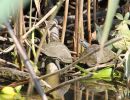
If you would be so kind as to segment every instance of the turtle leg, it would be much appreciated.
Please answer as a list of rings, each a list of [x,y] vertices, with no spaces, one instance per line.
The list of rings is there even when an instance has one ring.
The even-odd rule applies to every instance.
[[[45,69],[46,63],[45,64],[46,59],[44,58],[42,58],[42,62],[39,69],[40,71],[40,73],[44,75],[46,72],[46,67]]]
[[[56,59],[55,61],[56,67],[57,65],[58,70],[61,69],[60,63],[58,59]]]
[[[45,57],[46,58],[42,58],[42,63],[40,67],[41,68],[45,68],[46,64],[45,63],[47,58]]]

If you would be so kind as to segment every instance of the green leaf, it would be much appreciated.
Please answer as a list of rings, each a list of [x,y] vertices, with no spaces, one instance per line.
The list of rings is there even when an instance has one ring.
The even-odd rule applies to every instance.
[[[14,95],[2,94],[0,94],[0,100],[14,100]]]
[[[130,13],[128,12],[127,12],[124,17],[124,20],[128,20],[130,15]]]
[[[15,89],[17,93],[20,93],[20,91],[22,87],[22,85],[18,85],[20,86],[17,86],[13,89]]]
[[[106,68],[104,69],[97,71],[99,72],[94,73],[94,76],[93,74],[92,78],[101,79],[109,81],[111,81],[112,68]]]
[[[130,20],[126,20],[126,24],[130,25]]]
[[[126,21],[121,21],[123,22],[119,24],[117,28],[117,30],[118,30],[125,33],[126,30],[129,30],[128,25],[124,22]]]
[[[116,14],[117,19],[122,20],[124,19],[122,15],[119,13]]]
[[[16,90],[17,91],[19,91],[21,88],[21,86],[14,87],[16,88],[14,89],[13,87],[7,86],[5,87],[1,90],[0,96],[0,100],[25,100],[24,97],[20,96],[22,95],[18,93],[14,91]]]
[[[4,87],[1,91],[1,93],[11,95],[15,95],[16,93],[13,87],[5,86],[7,87]]]
[[[125,50],[127,50],[129,45],[130,45],[130,40],[125,38],[113,44],[114,47],[118,49]]]
[[[0,94],[0,100],[24,100],[26,99],[19,94],[13,95],[4,94]]]
[[[114,65],[109,65],[111,66],[105,66],[108,67],[103,69],[96,71],[98,72],[92,72],[93,76],[88,80],[86,81],[90,81],[88,82],[95,80],[101,80],[99,79],[104,80],[110,81],[111,80],[112,68],[110,68]],[[85,69],[77,65],[74,66],[77,68],[82,72],[84,72],[82,74],[83,76],[88,74],[89,72]],[[82,80],[85,81],[87,80]]]

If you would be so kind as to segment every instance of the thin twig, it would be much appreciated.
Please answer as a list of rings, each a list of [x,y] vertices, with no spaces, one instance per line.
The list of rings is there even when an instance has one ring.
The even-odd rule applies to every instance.
[[[65,3],[65,7],[64,16],[63,25],[62,34],[61,41],[64,45],[65,34],[66,30],[67,18],[68,14],[68,10],[69,0],[66,0]]]
[[[37,20],[38,22],[38,18],[37,17],[33,17],[32,15],[31,19],[33,20]],[[30,19],[30,16],[25,15],[24,18],[26,18]]]
[[[32,17],[31,19],[32,15],[32,0],[30,0],[30,6],[29,19],[29,30],[32,26]]]
[[[19,68],[19,66],[13,63],[9,62],[6,60],[0,58],[0,64],[3,65],[1,63],[7,64],[15,67],[15,68]]]
[[[94,10],[93,12],[94,18],[93,16],[94,22],[95,24],[96,22],[96,0],[93,0],[93,6]]]
[[[35,64],[37,64],[40,54],[40,53],[42,49],[43,44],[45,41],[45,40],[47,33],[47,29],[45,30],[41,30],[43,33],[40,43],[38,47],[38,49],[36,53],[35,62]]]

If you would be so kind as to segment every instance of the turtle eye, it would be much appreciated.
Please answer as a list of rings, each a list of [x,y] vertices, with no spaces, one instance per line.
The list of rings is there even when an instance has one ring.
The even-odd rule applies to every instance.
[[[80,43],[84,48],[88,48],[90,45],[87,41],[80,39]]]

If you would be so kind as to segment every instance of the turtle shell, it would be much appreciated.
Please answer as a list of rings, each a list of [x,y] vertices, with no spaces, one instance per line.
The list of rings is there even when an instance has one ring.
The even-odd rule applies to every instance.
[[[110,61],[116,57],[116,54],[111,50],[107,48],[103,48],[103,51],[102,52],[98,51],[94,53],[90,56],[85,58],[85,59],[80,62],[82,63],[86,63],[90,66],[94,66],[96,64],[102,64]],[[95,50],[99,48],[99,45],[95,44],[94,44],[89,47],[85,49],[83,53],[81,53],[81,56],[94,51]]]
[[[60,60],[64,63],[72,63],[72,58],[71,54],[69,50],[65,45],[60,42],[51,42],[49,43],[44,45],[43,48],[42,52],[49,57],[56,58]]]

